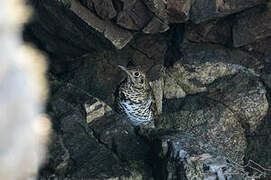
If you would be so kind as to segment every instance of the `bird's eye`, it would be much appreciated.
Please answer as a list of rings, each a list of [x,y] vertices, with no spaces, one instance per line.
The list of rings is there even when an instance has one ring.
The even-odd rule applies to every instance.
[[[134,72],[134,76],[137,77],[139,77],[140,73],[138,72]]]

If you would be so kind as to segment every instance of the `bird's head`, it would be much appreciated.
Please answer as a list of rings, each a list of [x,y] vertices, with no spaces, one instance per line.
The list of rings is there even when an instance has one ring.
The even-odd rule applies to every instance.
[[[119,65],[118,67],[122,70],[127,74],[127,83],[132,84],[130,85],[137,88],[141,88],[146,89],[148,87],[147,83],[146,74],[142,71],[138,69],[140,68],[126,68],[122,66]]]

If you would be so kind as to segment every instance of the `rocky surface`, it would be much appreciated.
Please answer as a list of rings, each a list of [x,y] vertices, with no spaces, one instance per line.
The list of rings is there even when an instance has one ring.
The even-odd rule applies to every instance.
[[[246,1],[248,0],[240,0],[236,1],[228,0],[224,1],[218,0],[196,0],[193,5],[191,9],[191,20],[196,23],[198,23],[219,17],[222,17],[242,11],[242,10],[250,8],[261,4],[265,2],[264,0],[252,0]]]
[[[238,47],[246,45],[251,43],[254,42],[259,39],[263,39],[271,36],[271,26],[270,28],[271,15],[270,11],[271,5],[269,2],[265,7],[254,8],[248,11],[246,11],[237,16],[237,22],[234,24],[233,29],[233,43],[235,47]],[[242,27],[247,27],[245,28]]]
[[[236,1],[204,0],[166,0],[110,0],[106,1],[90,0],[60,0],[44,1],[30,0],[36,12],[32,22],[25,26],[24,40],[34,43],[48,55],[50,65],[48,74],[51,86],[51,97],[48,103],[48,112],[51,116],[54,129],[48,162],[40,172],[40,179],[64,178],[69,179],[84,178],[95,179],[191,179],[195,176],[199,179],[223,179],[270,178],[271,159],[270,146],[270,101],[271,75],[270,2],[263,0]],[[134,128],[124,119],[115,113],[113,107],[115,89],[124,76],[116,65],[129,66],[139,66],[146,70],[160,115],[156,123],[157,127],[154,131]],[[242,167],[249,162],[253,164]]]
[[[159,168],[163,168],[165,172],[161,172],[155,177],[158,179],[243,179],[246,177],[241,173],[236,174],[236,169],[230,165],[230,161],[222,155],[216,150],[211,146],[197,138],[194,137],[190,134],[179,132],[169,132],[165,133],[164,134],[160,134],[153,139],[153,145],[157,151],[155,154],[160,161]]]
[[[262,84],[252,72],[242,69],[238,66],[219,62],[213,63],[208,62],[188,65],[183,66],[178,63],[171,69],[167,73],[165,80],[164,94],[165,100],[163,108],[164,113],[157,123],[159,128],[164,128],[184,130],[190,129],[189,131],[215,147],[227,154],[236,162],[242,162],[244,155],[246,144],[245,131],[254,132],[266,114],[268,109],[268,102],[266,96],[266,92]],[[167,115],[168,111],[172,113]],[[233,145],[235,148],[231,149]]]

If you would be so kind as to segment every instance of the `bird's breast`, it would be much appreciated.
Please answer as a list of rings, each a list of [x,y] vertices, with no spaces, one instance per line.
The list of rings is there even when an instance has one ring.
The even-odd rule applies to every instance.
[[[152,100],[151,98],[146,101],[142,101],[141,103],[135,103],[134,101],[128,100],[123,100],[121,103],[122,108],[124,112],[127,116],[130,121],[135,125],[139,125],[145,122],[152,120],[152,112],[150,108],[150,107]]]

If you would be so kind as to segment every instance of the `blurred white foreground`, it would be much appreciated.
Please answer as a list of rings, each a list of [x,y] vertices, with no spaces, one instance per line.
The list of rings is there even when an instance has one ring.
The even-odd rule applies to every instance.
[[[0,88],[0,180],[16,180],[35,179],[38,168],[44,158],[45,152],[45,147],[50,129],[50,124],[48,118],[43,114],[47,91],[45,78],[44,74],[45,70],[45,65],[41,55],[31,48],[24,45],[22,40],[21,33],[22,23],[29,17],[30,10],[25,8],[22,1],[18,0],[0,0]]]

